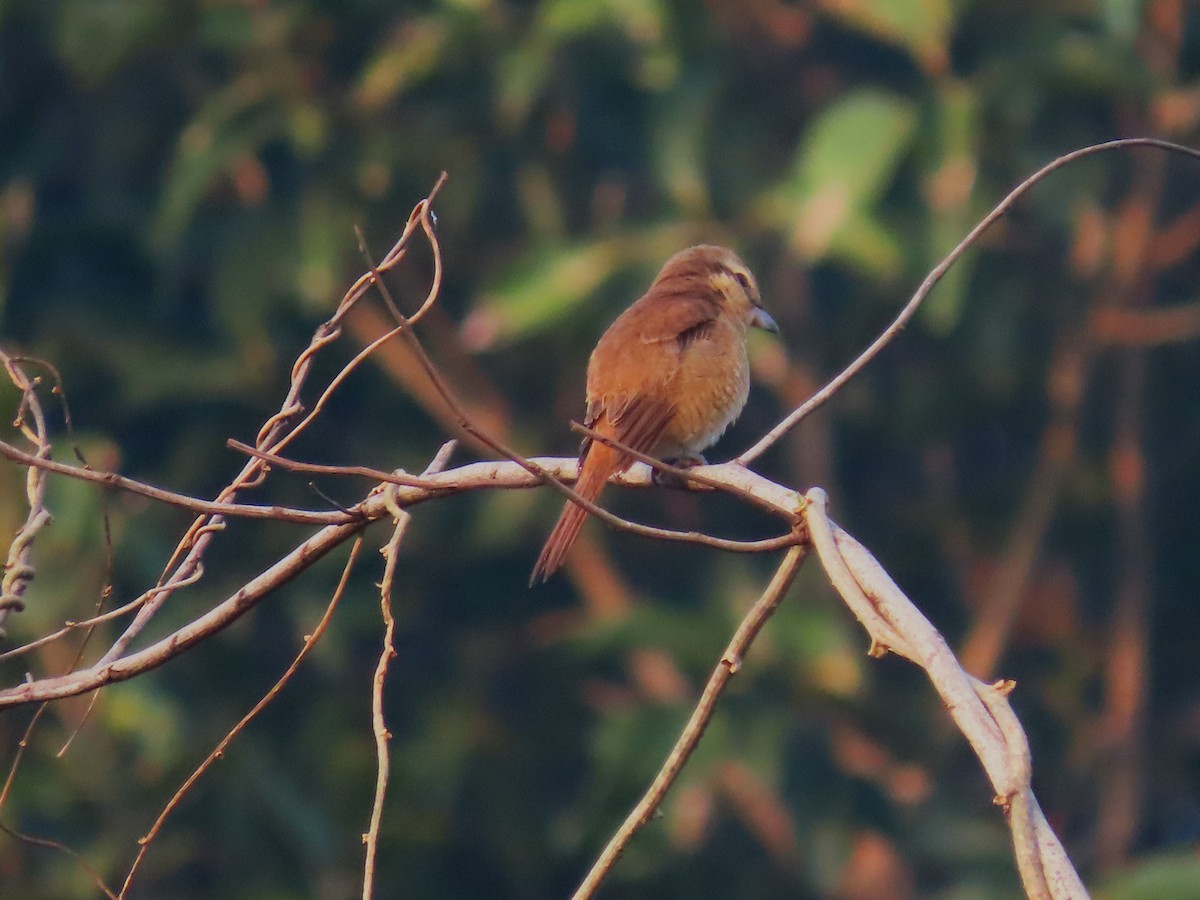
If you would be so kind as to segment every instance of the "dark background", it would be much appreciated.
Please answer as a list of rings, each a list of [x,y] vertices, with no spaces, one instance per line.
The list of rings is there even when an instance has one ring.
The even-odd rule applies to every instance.
[[[1012,185],[1061,152],[1119,136],[1156,135],[1200,146],[1200,11],[1186,2],[652,0],[177,2],[142,0],[0,3],[0,338],[8,352],[41,356],[61,369],[75,428],[68,437],[54,400],[58,457],[70,461],[72,439],[93,466],[210,497],[242,464],[224,440],[250,440],[284,395],[291,362],[361,268],[353,227],[382,255],[443,169],[450,177],[436,204],[447,275],[440,303],[420,333],[481,421],[529,455],[573,453],[587,351],[671,252],[700,240],[734,245],[755,271],[783,334],[751,341],[756,386],[744,415],[709,458],[732,457],[850,360],[886,324],[928,270]],[[1016,678],[1015,706],[1030,733],[1038,798],[1091,888],[1107,898],[1200,898],[1200,555],[1200,356],[1195,342],[1200,163],[1144,150],[1088,158],[1042,183],[952,271],[901,338],[832,402],[757,463],[759,472],[794,488],[826,487],[837,519],[870,548],[979,675]],[[393,753],[376,895],[409,898],[566,897],[656,770],[741,614],[769,577],[772,561],[638,539],[591,525],[571,571],[532,591],[525,580],[561,501],[546,489],[462,497],[419,507],[403,549],[395,601],[398,652],[386,691]],[[1007,830],[982,774],[918,669],[893,658],[868,660],[866,639],[811,562],[754,649],[663,812],[622,858],[604,897],[929,897],[978,900],[1019,895]],[[298,676],[187,797],[150,850],[133,897],[356,897],[375,773],[368,694],[380,640],[377,554],[367,553],[328,634]],[[56,704],[42,720],[0,816],[5,826],[67,844],[118,885],[143,835],[173,790],[284,669],[323,610],[345,557],[327,560],[222,634],[156,672],[105,691],[63,759],[54,754],[84,718],[86,700]],[[153,584],[190,516],[55,478],[28,610],[8,620],[9,647],[89,615],[107,581],[123,603]],[[400,353],[361,370],[291,453],[304,460],[420,470],[447,434],[410,362]],[[297,525],[236,523],[214,545],[204,583],[171,599],[147,639],[192,619],[305,536]],[[733,501],[671,492],[610,492],[615,510],[653,523],[760,537],[777,527]],[[0,834],[0,896],[94,897],[93,881],[67,854]],[[359,498],[363,484],[279,473],[256,498],[321,508]],[[0,664],[4,684],[64,670],[78,645],[76,637]],[[379,308],[364,305],[317,367],[326,380],[380,329]],[[22,468],[0,464],[0,536],[24,520]],[[422,249],[390,281],[407,310],[423,299],[432,267]],[[995,615],[997,589],[1026,555],[1013,628]],[[0,715],[0,758],[6,772],[32,709]],[[16,393],[3,386],[5,423],[16,413]]]

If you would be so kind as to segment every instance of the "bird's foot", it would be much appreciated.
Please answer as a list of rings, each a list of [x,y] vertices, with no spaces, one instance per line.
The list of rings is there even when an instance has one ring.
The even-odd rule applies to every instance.
[[[687,479],[673,473],[653,468],[652,475],[652,482],[659,486],[679,488],[686,487]],[[687,454],[662,460],[667,464],[679,469],[687,469],[697,466],[708,465],[706,460],[701,454]]]

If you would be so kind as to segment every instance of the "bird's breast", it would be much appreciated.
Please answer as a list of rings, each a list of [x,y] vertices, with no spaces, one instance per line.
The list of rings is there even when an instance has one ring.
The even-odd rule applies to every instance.
[[[741,412],[747,400],[749,388],[749,367],[743,340],[697,343],[681,364],[675,388],[675,414],[663,438],[663,454],[699,453],[714,443]]]

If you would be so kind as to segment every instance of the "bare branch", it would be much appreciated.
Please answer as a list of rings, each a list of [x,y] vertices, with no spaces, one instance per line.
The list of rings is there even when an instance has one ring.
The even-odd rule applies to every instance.
[[[303,645],[289,666],[272,687],[238,722],[215,747],[178,789],[165,806],[146,835],[139,840],[140,848],[125,878],[118,900],[123,900],[131,887],[132,881],[151,844],[161,831],[168,817],[199,778],[221,758],[236,736],[276,697],[298,669],[301,663],[324,634],[343,595],[362,544],[361,536],[353,543],[341,576],[332,596],[321,618],[311,633],[305,636]]]
[[[373,268],[371,272],[359,278],[343,298],[334,315],[317,329],[309,345],[293,365],[289,390],[278,412],[263,425],[256,438],[256,446],[276,451],[287,441],[292,439],[311,422],[312,416],[289,428],[290,421],[303,410],[300,400],[315,354],[340,336],[340,320],[378,277],[379,268]],[[216,529],[224,522],[220,515],[198,518],[179,544],[156,594],[147,596],[134,619],[101,659],[100,664],[113,663],[122,656],[134,639],[183,580],[190,578],[196,572]],[[382,267],[393,267],[405,256],[409,240],[419,226],[428,230],[431,203],[447,178],[444,171],[426,198],[416,205],[402,234],[384,259]],[[239,473],[217,498],[217,502],[229,502],[240,490],[260,484],[266,473],[264,460],[255,458],[246,462]],[[438,291],[432,289],[422,309],[434,301]],[[332,384],[322,395],[322,403],[333,388]],[[334,380],[338,385],[343,375]]]
[[[535,487],[542,482],[527,469],[531,464],[560,478],[574,478],[577,462],[573,459],[546,458],[525,461],[527,465],[502,461],[470,464],[421,478],[429,486],[394,485],[386,493],[378,490],[354,509],[362,516],[340,525],[326,526],[214,608],[151,646],[113,661],[101,660],[90,667],[66,675],[25,682],[0,691],[0,708],[85,693],[116,681],[126,680],[163,663],[196,643],[226,627],[272,591],[285,584],[334,547],[396,508],[407,509],[433,499],[468,490]],[[707,479],[715,486],[751,493],[763,504],[791,522],[802,507],[801,495],[735,464],[698,467],[688,472]],[[637,534],[741,552],[763,552],[794,544],[799,539],[792,534],[762,541],[728,541],[697,532],[679,532],[627,523],[619,525]],[[642,487],[652,486],[649,468],[639,465],[615,480],[619,483]],[[167,591],[165,585],[148,592]],[[601,510],[603,518],[611,515]]]
[[[746,466],[764,453],[801,420],[824,404],[846,383],[867,365],[905,326],[934,287],[966,251],[1031,188],[1052,173],[1082,158],[1104,152],[1137,147],[1148,147],[1184,155],[1200,161],[1200,151],[1168,141],[1150,138],[1128,138],[1088,146],[1060,156],[1020,183],[951,250],[930,272],[891,324],[857,358],[806,401],[790,413],[757,442],[734,460]]]
[[[806,519],[812,542],[832,583],[870,635],[874,656],[888,649],[923,667],[954,721],[982,763],[997,796],[996,802],[1007,810],[1020,874],[1028,896],[1042,900],[1079,900],[1089,895],[1041,812],[1030,786],[1031,768],[1028,742],[1006,699],[1013,683],[1003,681],[989,685],[964,672],[942,636],[896,585],[869,552],[827,517],[825,492],[816,487],[807,493]]]
[[[230,624],[252,608],[267,595],[302,572],[329,552],[362,530],[366,522],[354,522],[322,529],[257,576],[220,604],[154,644],[111,662],[101,661],[87,668],[65,675],[26,682],[0,692],[0,708],[83,694],[115,682],[124,681],[159,666]]]
[[[777,569],[769,585],[744,618],[710,676],[700,699],[676,743],[648,790],[622,823],[573,895],[573,900],[585,900],[592,897],[638,830],[648,822],[657,810],[700,740],[715,711],[717,701],[731,677],[739,671],[746,652],[791,585],[808,552],[806,547],[797,544],[789,550]]]
[[[383,692],[389,663],[396,655],[394,644],[395,621],[391,608],[391,600],[400,546],[412,516],[401,509],[391,537],[381,552],[385,559],[385,571],[380,587],[380,606],[384,627],[382,646],[372,682],[372,731],[375,739],[377,775],[369,826],[362,838],[366,848],[365,854],[362,899],[369,900],[373,894],[376,855],[378,851],[378,840],[389,773],[389,756],[388,743],[391,737],[384,718],[383,705]]]
[[[162,489],[113,473],[60,463],[40,456],[26,453],[0,440],[0,455],[26,466],[132,493],[192,512],[224,516],[288,522],[311,525],[341,524],[351,518],[343,511],[314,511],[275,506],[266,506],[206,501]]]

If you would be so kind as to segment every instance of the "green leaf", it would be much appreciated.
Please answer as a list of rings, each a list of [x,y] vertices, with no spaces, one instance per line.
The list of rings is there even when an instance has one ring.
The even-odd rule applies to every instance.
[[[856,263],[869,268],[891,270],[899,264],[899,251],[874,220],[873,209],[891,182],[904,152],[910,147],[918,118],[911,102],[870,89],[851,94],[827,109],[814,121],[794,161],[792,174],[761,202],[767,218],[788,232],[792,249],[805,260],[818,260],[830,255],[850,256]]]
[[[981,213],[973,199],[978,165],[975,141],[979,125],[978,104],[974,94],[965,84],[946,82],[940,87],[932,134],[937,144],[924,184],[931,212],[927,265],[930,269],[967,234]],[[974,250],[966,252],[945,275],[921,308],[920,317],[933,334],[948,335],[960,320],[977,254]]]
[[[99,84],[116,73],[138,53],[152,46],[171,30],[173,12],[170,7],[153,0],[128,0],[101,2],[77,1],[58,4],[58,18],[56,30],[57,48],[63,59],[82,80],[91,84]]]
[[[677,205],[691,215],[706,216],[710,209],[705,154],[708,143],[708,134],[713,124],[716,99],[713,78],[699,77],[680,82],[676,88],[661,97],[653,123],[653,162],[659,178]]]
[[[532,251],[503,275],[485,294],[480,304],[463,326],[466,342],[477,349],[509,341],[549,327],[562,318],[620,269],[635,265],[657,263],[687,244],[692,231],[681,226],[673,225],[553,249],[541,248]]]
[[[430,17],[407,22],[397,30],[392,40],[376,52],[367,63],[354,90],[354,99],[357,106],[367,111],[380,111],[395,101],[399,95],[434,72],[445,55],[449,30],[445,18]]]
[[[1097,893],[1100,900],[1200,900],[1200,859],[1192,853],[1182,853],[1175,855],[1164,855],[1143,860],[1138,866],[1112,879]]]
[[[269,139],[289,133],[291,123],[284,101],[257,74],[231,84],[211,98],[181,134],[169,171],[151,232],[151,242],[158,251],[175,242],[186,228],[200,203],[218,180],[233,168],[236,161],[252,154]]]
[[[848,26],[906,49],[927,71],[938,72],[946,66],[949,36],[953,22],[952,9],[949,0],[826,0],[822,5],[827,12]]]

